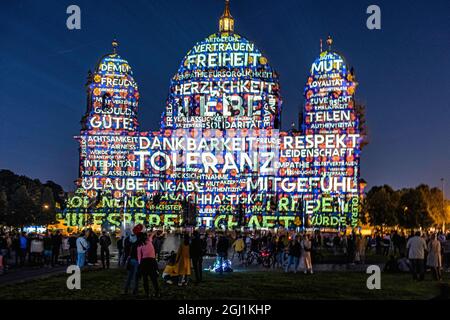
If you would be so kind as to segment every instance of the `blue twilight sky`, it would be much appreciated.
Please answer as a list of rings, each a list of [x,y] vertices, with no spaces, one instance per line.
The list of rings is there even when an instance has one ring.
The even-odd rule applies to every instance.
[[[366,104],[371,143],[362,151],[362,176],[372,186],[386,183],[398,188],[426,183],[439,187],[441,176],[446,179],[446,188],[449,195],[450,174],[450,0],[340,0],[231,0],[231,11],[236,21],[236,31],[254,42],[269,59],[270,64],[280,73],[283,99],[283,125],[285,129],[294,120],[303,101],[302,94],[309,67],[319,53],[319,39],[331,34],[334,39],[334,48],[342,53],[355,69],[358,81],[357,99]],[[120,43],[119,52],[132,66],[141,94],[139,118],[142,130],[157,129],[171,78],[185,54],[196,42],[217,31],[218,18],[223,10],[223,0],[21,0],[0,0],[0,167],[43,180],[52,180],[71,190],[78,173],[78,147],[73,138],[80,130],[80,121],[86,107],[85,83],[87,71],[93,68],[101,56],[110,51],[112,38],[117,37]],[[371,31],[366,28],[366,8],[373,3],[379,5],[382,13],[382,30]],[[82,12],[81,30],[69,31],[66,27],[66,8],[73,3],[79,5]]]

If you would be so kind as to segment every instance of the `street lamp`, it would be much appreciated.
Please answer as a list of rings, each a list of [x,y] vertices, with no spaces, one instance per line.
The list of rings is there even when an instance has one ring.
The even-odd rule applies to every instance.
[[[43,209],[47,210],[48,208],[49,210],[49,205],[48,204],[44,204],[43,207]]]
[[[442,188],[442,211],[443,215],[442,215],[444,219],[443,220],[442,228],[442,232],[445,233],[445,224],[446,220],[445,207],[445,201],[444,184],[444,178],[441,178]]]

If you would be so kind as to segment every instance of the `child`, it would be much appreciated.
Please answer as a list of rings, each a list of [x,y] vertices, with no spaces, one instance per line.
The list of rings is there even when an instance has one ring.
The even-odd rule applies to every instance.
[[[173,284],[174,280],[176,283],[178,277],[176,265],[176,252],[172,251],[167,264],[163,272],[162,276],[164,281],[168,284]]]

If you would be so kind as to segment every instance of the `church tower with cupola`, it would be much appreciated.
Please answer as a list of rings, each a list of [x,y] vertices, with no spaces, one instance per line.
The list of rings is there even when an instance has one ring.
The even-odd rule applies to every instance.
[[[87,92],[87,110],[81,122],[82,126],[82,130],[95,134],[120,134],[123,132],[137,132],[139,128],[137,117],[137,113],[139,97],[138,87],[133,77],[133,73],[128,61],[122,58],[118,53],[118,43],[115,39],[112,43],[113,52],[105,55],[101,58],[96,67],[94,72],[89,72],[86,86]]]

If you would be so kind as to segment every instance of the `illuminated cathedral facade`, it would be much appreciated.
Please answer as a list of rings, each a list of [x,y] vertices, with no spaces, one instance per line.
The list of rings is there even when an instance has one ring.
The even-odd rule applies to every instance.
[[[219,23],[219,31],[196,44],[185,56],[170,83],[169,93],[161,117],[161,128],[157,131],[141,132],[138,120],[139,90],[129,63],[118,54],[118,42],[113,41],[113,52],[102,57],[93,72],[88,74],[87,91],[87,110],[81,121],[82,129],[77,137],[80,153],[79,177],[75,194],[69,198],[64,213],[65,223],[69,226],[92,224],[120,226],[141,223],[150,226],[192,226],[227,229],[242,228],[344,228],[357,226],[360,206],[360,151],[363,138],[354,99],[356,82],[343,57],[331,49],[332,39],[327,39],[328,50],[322,51],[312,65],[304,90],[305,102],[300,130],[282,131],[280,127],[282,107],[282,100],[279,77],[264,54],[249,40],[235,32],[228,0]]]

